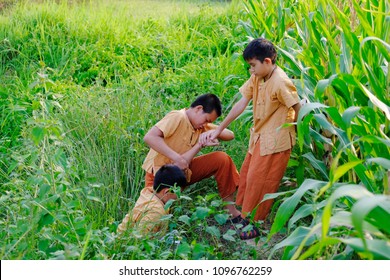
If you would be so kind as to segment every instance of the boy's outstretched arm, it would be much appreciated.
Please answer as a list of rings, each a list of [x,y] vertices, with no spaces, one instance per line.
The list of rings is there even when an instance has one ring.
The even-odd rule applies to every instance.
[[[181,169],[185,170],[184,169],[188,168],[189,164],[189,162],[181,155],[176,152],[167,145],[164,140],[164,135],[162,131],[157,127],[153,126],[147,133],[144,137],[144,141],[149,145],[149,147],[161,154],[169,158],[174,162],[172,163],[176,165]]]
[[[214,140],[218,138],[226,128],[233,121],[243,112],[251,100],[243,96],[233,107],[230,111],[226,117],[216,129],[209,136],[209,140]]]
[[[293,108],[295,112],[294,122],[296,122],[298,117],[299,112],[301,108],[301,103],[297,102],[299,103],[295,103],[297,104],[293,105]]]

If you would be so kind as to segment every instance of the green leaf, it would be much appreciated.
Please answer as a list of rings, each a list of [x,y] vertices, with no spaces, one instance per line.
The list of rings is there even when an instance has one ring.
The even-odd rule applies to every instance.
[[[288,227],[290,230],[294,223],[301,219],[310,215],[318,211],[323,208],[326,204],[326,200],[324,200],[317,204],[305,204],[301,206],[298,210],[294,212],[294,214],[290,219],[288,223]]]
[[[328,199],[327,205],[325,207],[322,216],[322,238],[326,238],[329,228],[332,210],[333,204],[336,200],[342,197],[351,197],[355,199],[359,199],[365,196],[372,196],[372,193],[367,190],[367,189],[360,185],[352,184],[348,184],[339,187],[334,191]]]
[[[331,176],[332,182],[336,182],[339,179],[346,173],[351,169],[360,164],[364,161],[361,160],[356,161],[348,162],[340,166],[336,167],[337,168],[333,171],[335,172],[331,172]]]
[[[355,251],[360,252],[368,252],[374,254],[374,258],[375,257],[379,259],[390,259],[390,245],[388,241],[384,240],[366,240],[367,244],[367,251],[361,239],[357,238],[341,238],[340,240],[344,243],[352,247]]]
[[[216,214],[214,217],[214,218],[217,222],[220,225],[224,225],[228,219],[229,218],[229,214]]]
[[[168,221],[172,219],[173,215],[171,214],[166,214],[168,215],[163,215],[160,219],[160,221]]]
[[[237,240],[234,237],[235,234],[236,236],[236,231],[229,229],[223,236],[222,235],[223,239],[234,242]]]
[[[320,171],[323,176],[327,179],[329,179],[328,172],[326,166],[323,161],[321,161],[315,158],[313,154],[310,152],[303,155],[301,156],[309,160],[311,166],[312,166],[319,171]]]
[[[42,198],[48,193],[50,189],[50,185],[46,184],[42,184],[39,189],[38,197],[41,198]]]
[[[41,127],[34,127],[31,132],[31,136],[33,141],[35,145],[37,145],[44,139],[45,133],[45,129]]]
[[[198,243],[196,243],[193,248],[193,259],[197,260],[202,258],[205,254],[206,253],[206,249],[205,245]]]
[[[327,108],[329,107],[325,105],[320,103],[309,103],[305,105],[300,109],[298,116],[298,120],[302,120],[304,116],[305,116],[310,112],[314,110],[323,108]]]
[[[375,163],[379,165],[388,170],[390,170],[390,160],[385,158],[377,157],[375,158],[371,158],[366,160],[367,163]]]
[[[280,206],[276,214],[274,222],[272,225],[269,236],[271,236],[276,233],[280,231],[283,226],[291,216],[294,210],[300,201],[303,195],[309,190],[317,190],[326,185],[326,182],[310,179],[306,179],[302,184],[291,197],[287,198]]]
[[[40,219],[38,223],[38,227],[39,231],[43,227],[47,225],[52,224],[54,221],[54,219],[52,215],[48,213],[47,213],[43,215]]]
[[[170,210],[169,209],[175,201],[174,199],[170,199],[165,203],[164,208],[164,210],[166,211]]]
[[[209,215],[210,209],[205,207],[197,207],[196,210],[195,214],[198,219],[202,220],[204,219]]]
[[[335,122],[338,126],[344,130],[346,129],[345,123],[344,122],[339,112],[339,109],[334,107],[328,107],[326,110],[328,113],[332,122]]]
[[[272,249],[268,258],[270,259],[276,250],[277,250],[281,248],[289,246],[292,246],[296,247],[300,245],[301,243],[310,232],[311,228],[305,227],[299,227],[293,231],[287,238],[280,242],[275,245]],[[317,238],[313,235],[308,239],[309,240],[305,243],[309,245],[316,241]]]
[[[219,239],[221,235],[220,230],[215,226],[209,226],[207,227],[206,228],[206,232],[207,232],[216,237]]]
[[[87,198],[88,199],[93,201],[98,202],[102,204],[103,204],[103,203],[100,198],[93,196],[88,195]]]
[[[343,112],[342,119],[346,126],[346,127],[350,127],[351,126],[351,122],[354,117],[359,113],[360,109],[360,107],[353,106],[348,108]]]
[[[184,223],[189,226],[190,226],[190,217],[187,215],[183,215],[178,218],[179,221]]]
[[[366,217],[371,211],[377,207],[381,207],[383,209],[388,213],[387,218],[382,221],[377,222],[380,224],[386,224],[390,227],[390,209],[386,209],[386,204],[388,205],[387,208],[390,208],[390,197],[383,195],[376,195],[372,196],[364,197],[359,200],[353,205],[352,210],[352,218],[353,224],[358,232],[366,247],[366,241],[364,237],[364,231],[363,223]],[[381,206],[384,205],[384,207]]]
[[[182,258],[187,258],[189,253],[191,253],[191,248],[189,244],[185,242],[183,243],[182,243],[177,247],[176,254]]]

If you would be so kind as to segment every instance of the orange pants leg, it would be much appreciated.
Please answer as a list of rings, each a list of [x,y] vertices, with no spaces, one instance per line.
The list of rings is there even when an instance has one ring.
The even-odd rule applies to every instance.
[[[258,141],[252,154],[248,153],[240,171],[240,180],[236,202],[237,205],[242,205],[242,216],[250,215],[252,211],[256,209],[254,216],[254,220],[256,221],[265,219],[269,213],[273,200],[268,200],[261,203],[262,200],[267,193],[275,193],[278,189],[281,180],[287,167],[287,164],[290,157],[291,150],[264,156],[260,156],[260,141]]]

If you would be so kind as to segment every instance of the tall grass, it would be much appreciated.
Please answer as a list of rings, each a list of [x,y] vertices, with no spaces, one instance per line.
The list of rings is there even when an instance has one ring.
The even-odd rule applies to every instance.
[[[215,186],[209,181],[189,191],[192,197],[183,196],[187,207],[176,206],[177,215],[170,221],[174,236],[169,235],[162,239],[139,239],[136,232],[123,241],[115,237],[116,226],[136,200],[143,185],[144,172],[141,168],[147,149],[142,140],[144,134],[152,125],[170,110],[188,106],[195,96],[207,92],[215,92],[226,102],[231,99],[242,77],[228,75],[241,72],[241,63],[232,59],[243,34],[236,30],[237,5],[218,1],[114,1],[90,1],[15,1],[2,11],[0,31],[1,145],[0,163],[1,255],[2,259],[72,259],[235,258],[253,257],[256,253],[246,250],[236,254],[233,244],[222,246],[220,241],[233,243],[232,232],[223,236],[215,225],[227,221],[221,203],[213,194]],[[178,248],[171,242],[172,238],[180,239],[182,243]],[[207,203],[201,197],[210,192]],[[194,221],[196,227],[191,229],[189,221]],[[205,191],[198,199],[198,189]],[[237,150],[237,158],[243,155]]]
[[[2,259],[237,259],[261,258],[364,259],[389,258],[389,201],[388,197],[389,143],[389,7],[386,1],[349,1],[345,4],[338,1],[244,1],[244,7],[238,2],[218,1],[31,1],[9,1],[0,8],[0,228],[0,255]],[[185,107],[199,94],[209,92],[218,94],[227,108],[234,102],[238,87],[249,77],[239,56],[249,37],[265,36],[279,47],[279,63],[294,80],[300,95],[310,103],[302,109],[298,122],[298,145],[294,150],[285,179],[299,187],[272,195],[277,199],[271,216],[273,224],[267,237],[262,237],[256,248],[239,241],[235,232],[228,229],[227,216],[211,179],[188,188],[173,205],[173,213],[168,215],[170,231],[167,235],[142,238],[135,229],[123,238],[115,236],[116,226],[138,197],[144,175],[141,165],[147,151],[142,139],[146,131],[170,110]],[[250,117],[246,116],[231,125],[237,140],[219,148],[227,150],[239,168],[246,150]],[[287,238],[273,246],[274,240],[287,230]]]
[[[299,149],[292,157],[291,165],[296,165],[296,175],[299,188],[290,196],[284,197],[275,217],[270,236],[276,233],[288,222],[289,235],[287,239],[275,246],[274,251],[284,247],[284,258],[324,258],[328,259],[347,258],[361,258],[365,259],[390,258],[389,236],[390,230],[390,210],[389,187],[390,152],[389,65],[390,7],[388,1],[367,1],[353,0],[345,2],[317,0],[306,3],[293,1],[244,1],[249,20],[241,23],[251,37],[264,36],[278,45],[280,64],[295,81],[301,97],[307,99],[309,103],[303,107],[298,117],[298,131]]]

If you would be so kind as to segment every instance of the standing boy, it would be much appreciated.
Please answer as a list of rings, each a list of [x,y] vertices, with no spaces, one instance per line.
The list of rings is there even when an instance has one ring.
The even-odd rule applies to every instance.
[[[186,178],[184,172],[177,166],[168,164],[161,167],[155,175],[153,186],[148,186],[141,190],[140,196],[136,202],[134,207],[131,213],[127,214],[121,223],[118,227],[118,233],[122,233],[126,231],[130,224],[135,225],[142,233],[155,232],[165,232],[167,226],[166,222],[161,221],[160,218],[169,213],[164,207],[167,201],[171,199],[175,200],[177,198],[176,194],[171,191],[174,186],[183,187],[186,185]]]
[[[242,217],[253,216],[254,221],[264,220],[268,214],[272,205],[272,200],[261,202],[265,194],[276,192],[285,171],[296,136],[294,126],[280,127],[286,123],[292,123],[296,121],[300,107],[299,100],[295,86],[283,70],[275,65],[277,53],[273,44],[266,39],[260,38],[250,42],[243,52],[243,57],[250,66],[251,76],[240,89],[242,97],[233,107],[225,119],[214,132],[211,132],[205,137],[206,141],[217,139],[223,130],[245,110],[249,102],[253,100],[253,126],[250,132],[249,148],[241,169],[239,187],[236,201],[236,205],[242,205]],[[254,226],[250,231],[240,231],[240,239],[246,239],[254,238],[260,235],[259,229]],[[241,223],[245,226],[249,223],[248,219],[243,219]]]
[[[211,140],[204,139],[204,133],[217,127],[212,124],[221,114],[221,104],[219,98],[213,94],[205,94],[200,96],[191,104],[190,108],[179,110],[174,110],[169,113],[147,132],[143,140],[151,147],[142,167],[146,172],[145,180],[146,186],[152,185],[154,176],[161,166],[171,163],[176,165],[185,172],[187,180],[187,185],[193,184],[211,176],[215,177],[217,184],[219,194],[224,201],[229,203],[225,206],[233,218],[240,217],[240,212],[234,207],[234,194],[237,188],[239,179],[239,175],[235,165],[231,158],[226,153],[219,151],[213,152],[195,157],[202,147],[218,145],[218,140],[232,140],[234,137],[234,133],[227,129],[221,129],[215,139]]]

